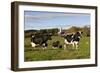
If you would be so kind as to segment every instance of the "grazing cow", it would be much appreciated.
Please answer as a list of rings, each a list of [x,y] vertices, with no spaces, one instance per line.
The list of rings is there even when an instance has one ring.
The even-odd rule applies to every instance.
[[[52,43],[52,48],[54,49],[58,48],[62,48],[62,44],[61,46],[59,41],[56,41]]]
[[[63,38],[66,39],[64,41],[65,45],[64,43],[64,49],[67,47],[65,46],[69,44],[73,45],[73,49],[75,46],[75,49],[78,49],[78,43],[79,43],[82,32],[75,32],[77,33],[67,35]]]
[[[47,41],[50,40],[51,40],[51,35],[45,34],[35,34],[37,35],[32,35],[31,42],[31,44],[33,48],[37,46],[42,46],[43,48],[43,49],[47,47],[48,46]]]

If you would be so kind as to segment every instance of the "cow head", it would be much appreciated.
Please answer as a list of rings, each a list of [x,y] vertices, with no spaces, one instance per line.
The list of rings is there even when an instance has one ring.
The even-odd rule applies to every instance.
[[[82,36],[82,33],[84,32],[79,31],[74,34],[79,38],[83,37]]]

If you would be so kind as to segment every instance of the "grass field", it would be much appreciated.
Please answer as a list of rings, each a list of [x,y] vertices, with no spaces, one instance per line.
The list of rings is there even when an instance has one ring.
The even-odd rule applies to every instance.
[[[33,49],[33,47],[32,49],[30,42],[31,44],[30,38],[25,38],[24,45],[25,49],[24,50],[24,61],[36,61],[51,60],[63,60],[67,59],[65,60],[70,59],[83,59],[90,58],[90,38],[89,37],[85,37],[83,36],[80,41],[79,46],[77,50],[75,49],[70,48],[72,47],[72,45],[68,45],[65,51],[63,48],[65,47],[54,49],[52,49],[52,45],[51,47],[52,42],[59,40],[62,46],[63,44],[64,46],[64,38],[59,36],[52,36],[52,40],[49,40],[48,43],[48,47],[44,50],[43,51],[42,47],[37,47]]]

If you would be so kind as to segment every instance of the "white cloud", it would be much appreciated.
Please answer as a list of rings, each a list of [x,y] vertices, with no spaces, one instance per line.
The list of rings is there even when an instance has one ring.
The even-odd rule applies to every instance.
[[[78,13],[79,14],[73,13],[58,13],[50,12],[52,13],[48,12],[46,13],[45,11],[44,13],[36,14],[37,15],[32,14],[34,15],[30,14],[29,15],[27,14],[25,15],[25,19],[32,20],[30,19],[34,20],[38,20],[47,19],[51,19],[57,17],[63,17],[66,16],[64,17],[76,16],[76,17],[79,16],[85,15],[86,16],[90,14],[86,14]]]

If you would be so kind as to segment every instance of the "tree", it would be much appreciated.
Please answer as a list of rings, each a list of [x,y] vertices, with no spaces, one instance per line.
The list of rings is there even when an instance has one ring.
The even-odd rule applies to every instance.
[[[78,27],[72,26],[72,27],[67,30],[67,31],[71,33],[79,31],[81,29]]]
[[[82,34],[89,37],[90,35],[90,26],[83,26],[85,27],[81,28],[81,31],[84,33]]]

